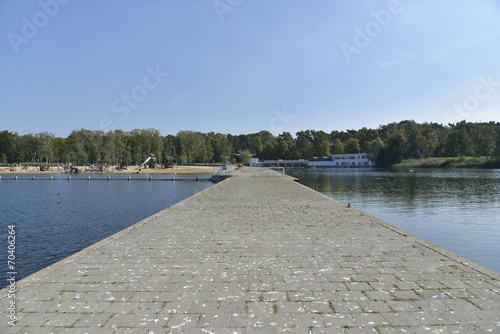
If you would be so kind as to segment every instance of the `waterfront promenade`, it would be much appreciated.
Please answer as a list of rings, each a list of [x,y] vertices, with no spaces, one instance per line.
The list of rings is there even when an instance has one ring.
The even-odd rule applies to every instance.
[[[8,288],[0,292],[0,333],[143,333],[212,333],[216,334],[253,333],[500,333],[500,274],[468,261],[295,182],[291,178],[272,173],[234,172],[234,176],[17,283],[15,298],[8,298]],[[15,316],[19,318],[14,327],[8,325],[9,305],[15,299]]]

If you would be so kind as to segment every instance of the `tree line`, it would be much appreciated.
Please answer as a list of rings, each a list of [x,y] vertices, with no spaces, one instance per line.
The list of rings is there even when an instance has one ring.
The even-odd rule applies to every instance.
[[[131,131],[116,130],[106,132],[99,130],[75,130],[66,138],[58,137],[46,132],[22,135],[6,130],[0,132],[0,164],[10,164],[27,163],[33,164],[70,163],[81,165],[103,162],[112,164],[124,160],[132,164],[142,162],[152,153],[161,158],[165,156],[174,156],[179,162],[182,157],[190,163],[209,163],[229,160],[247,163],[253,157],[266,160],[285,159],[326,159],[332,154],[356,153],[367,152],[378,167],[386,167],[405,159],[431,157],[490,156],[500,156],[500,122],[487,122],[473,123],[464,121],[446,125],[435,123],[417,123],[411,119],[399,122],[383,125],[376,129],[362,128],[358,130],[334,131],[328,133],[323,131],[309,130],[297,132],[294,137],[290,132],[284,132],[276,136],[267,131],[237,135],[209,132],[181,131],[174,135],[163,136],[157,129],[135,129]]]

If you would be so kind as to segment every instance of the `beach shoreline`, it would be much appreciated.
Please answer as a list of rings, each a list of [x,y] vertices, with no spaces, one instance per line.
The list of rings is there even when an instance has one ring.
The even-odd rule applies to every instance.
[[[212,174],[215,166],[186,166],[182,165],[171,168],[147,168],[139,166],[130,166],[126,169],[120,170],[115,169],[115,167],[104,168],[102,172],[94,168],[87,166],[78,166],[78,174]],[[0,167],[0,174],[52,174],[56,173],[65,174],[69,174],[64,172],[62,168],[58,167],[53,167],[49,168],[45,171],[40,171],[38,167],[32,166],[34,167]]]

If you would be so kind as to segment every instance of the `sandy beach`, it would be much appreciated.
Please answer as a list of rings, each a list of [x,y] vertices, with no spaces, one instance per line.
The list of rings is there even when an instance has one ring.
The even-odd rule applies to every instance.
[[[215,166],[177,166],[173,168],[147,168],[136,166],[130,166],[124,170],[117,170],[113,167],[103,168],[102,174],[208,174],[212,174]],[[40,174],[63,173],[63,170],[59,167],[54,167],[50,168],[45,171],[40,171],[38,167],[32,166],[34,167],[0,167],[0,174]],[[78,172],[84,174],[101,174],[101,172],[96,168],[91,168],[87,166],[78,166]]]

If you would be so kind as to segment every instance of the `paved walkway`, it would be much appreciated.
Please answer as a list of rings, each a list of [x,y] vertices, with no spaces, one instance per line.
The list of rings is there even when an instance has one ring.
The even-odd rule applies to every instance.
[[[7,326],[9,300],[5,289],[0,294],[0,333],[152,333],[213,333],[217,334],[258,333],[500,333],[500,275],[436,247],[365,214],[307,188],[285,177],[241,173],[169,208],[18,283],[15,327]]]

